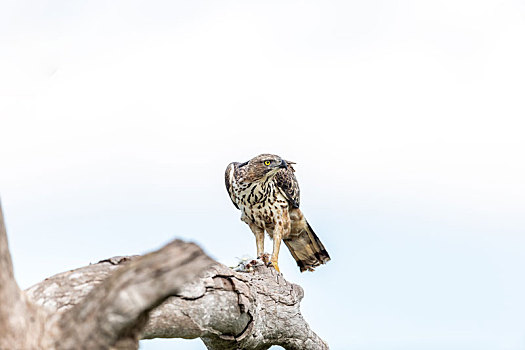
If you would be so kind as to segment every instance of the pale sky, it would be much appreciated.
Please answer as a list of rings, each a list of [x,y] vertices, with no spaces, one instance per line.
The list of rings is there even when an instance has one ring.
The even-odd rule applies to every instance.
[[[17,280],[24,289],[53,274],[116,255],[139,254],[155,249],[176,237],[196,241],[214,258],[231,266],[241,255],[255,255],[255,239],[226,195],[223,173],[230,161],[245,161],[260,153],[274,153],[297,163],[302,209],[333,259],[313,273],[300,273],[285,248],[280,255],[281,272],[306,290],[301,310],[313,329],[335,349],[378,350],[525,350],[525,213],[525,4],[521,1],[110,1],[0,1],[0,191]],[[141,342],[141,350],[206,349],[200,341],[158,340]]]

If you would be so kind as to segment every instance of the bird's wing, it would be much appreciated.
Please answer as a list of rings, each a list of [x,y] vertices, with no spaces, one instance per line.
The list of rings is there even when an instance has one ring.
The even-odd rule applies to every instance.
[[[294,168],[289,164],[287,169],[280,169],[275,176],[275,181],[278,187],[288,200],[291,205],[295,208],[299,208],[300,202],[300,191],[298,182],[294,174]]]
[[[225,173],[225,182],[226,188],[232,201],[232,202],[237,209],[239,209],[238,205],[236,203],[235,199],[235,195],[233,191],[233,184],[235,173],[237,162],[231,162],[227,167]]]

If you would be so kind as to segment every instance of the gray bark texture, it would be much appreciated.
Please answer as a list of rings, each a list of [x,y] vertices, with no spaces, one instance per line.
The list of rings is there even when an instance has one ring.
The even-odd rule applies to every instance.
[[[257,266],[250,272],[237,272],[210,259],[197,245],[176,240],[157,251],[141,256],[114,257],[91,265],[52,276],[24,291],[20,290],[14,279],[3,219],[0,206],[0,350],[17,349],[137,349],[139,339],[165,338],[201,338],[208,349],[265,349],[277,344],[287,349],[328,349],[328,345],[312,331],[300,313],[300,302],[304,296],[301,286],[287,282],[280,273],[266,266]]]

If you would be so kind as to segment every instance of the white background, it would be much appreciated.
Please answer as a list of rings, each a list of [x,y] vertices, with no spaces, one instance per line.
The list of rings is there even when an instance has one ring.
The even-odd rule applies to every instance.
[[[402,350],[525,350],[525,254],[525,169],[524,160],[525,4],[520,1],[143,1],[0,1],[0,189],[17,279],[23,289],[53,274],[116,255],[145,253],[177,237],[196,241],[215,259],[232,266],[238,257],[255,254],[255,240],[225,192],[223,173],[229,161],[245,161],[260,153],[274,153],[295,162],[302,193],[301,207],[333,258],[316,272],[300,274],[287,250],[281,251],[280,266],[286,278],[302,285],[306,292],[301,310],[313,329],[335,349]],[[201,341],[159,340],[142,342],[141,349],[205,349]]]

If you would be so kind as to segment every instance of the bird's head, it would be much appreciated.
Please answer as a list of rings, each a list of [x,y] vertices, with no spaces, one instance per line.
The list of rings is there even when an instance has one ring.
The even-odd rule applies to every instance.
[[[289,164],[294,162],[288,162],[282,159],[279,156],[270,154],[262,154],[253,158],[243,165],[247,167],[247,180],[251,181],[251,182],[260,180],[265,178],[269,176],[273,176],[281,169],[287,169]]]

